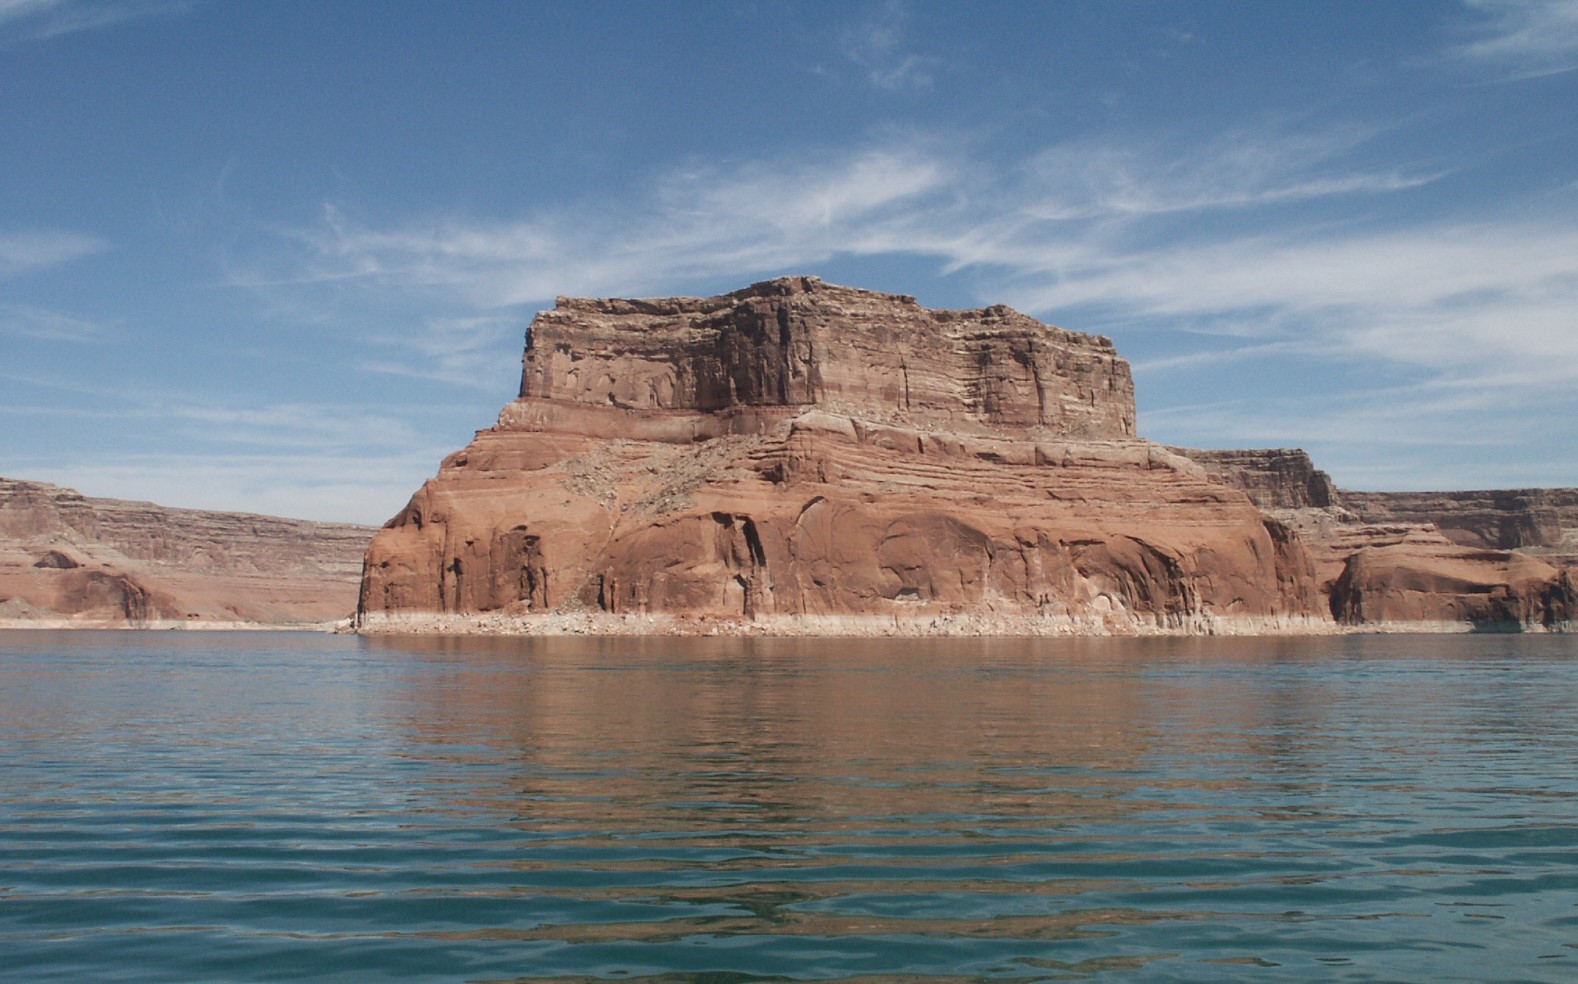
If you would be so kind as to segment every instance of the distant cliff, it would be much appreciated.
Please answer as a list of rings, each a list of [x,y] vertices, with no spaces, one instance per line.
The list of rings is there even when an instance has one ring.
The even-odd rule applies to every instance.
[[[1337,489],[1301,450],[1202,451],[1174,449],[1200,463],[1227,484],[1246,489],[1263,509],[1296,531],[1315,557],[1320,587],[1336,620],[1349,625],[1455,622],[1486,628],[1562,627],[1578,619],[1578,596],[1573,583],[1578,561],[1578,488],[1433,492],[1360,492]]]
[[[178,622],[195,625],[237,622],[280,624],[321,622],[347,617],[354,609],[362,556],[373,532],[372,528],[256,515],[161,507],[150,503],[86,497],[73,490],[49,484],[0,478],[0,622],[66,621],[72,624],[137,624]]]

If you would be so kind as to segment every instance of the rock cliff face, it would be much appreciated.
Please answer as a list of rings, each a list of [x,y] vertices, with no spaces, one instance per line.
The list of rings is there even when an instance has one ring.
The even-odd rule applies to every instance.
[[[133,624],[174,620],[196,625],[224,622],[308,623],[343,618],[354,610],[362,555],[373,532],[372,528],[244,514],[166,508],[149,503],[86,497],[76,491],[42,483],[0,479],[0,619],[27,621],[70,620],[75,623]]]
[[[1131,375],[1109,341],[1049,327],[1004,307],[934,312],[907,298],[790,277],[710,299],[562,300],[531,324],[520,397],[466,448],[451,457],[369,547],[359,608],[364,625],[405,613],[664,615],[745,622],[800,617],[880,617],[904,624],[957,615],[1011,618],[1025,631],[1208,628],[1227,620],[1324,618],[1311,555],[1285,526],[1262,514],[1243,492],[1213,480],[1200,465],[1136,437]]]
[[[1456,623],[1489,630],[1570,627],[1578,617],[1573,588],[1574,569],[1578,567],[1578,489],[1548,489],[1384,493],[1337,490],[1300,450],[1200,451],[1178,449],[1228,483],[1247,490],[1272,515],[1296,531],[1313,555],[1319,584],[1334,617],[1346,625]]]
[[[1448,540],[1466,547],[1526,551],[1578,559],[1578,489],[1555,488],[1414,493],[1410,492],[1370,493],[1346,491],[1341,493],[1342,504],[1368,523],[1422,523],[1435,525]]]
[[[1284,509],[1325,508],[1337,505],[1338,492],[1329,475],[1317,469],[1307,453],[1297,449],[1207,450],[1172,448],[1174,452],[1185,456],[1201,465],[1211,477],[1246,492],[1256,505],[1265,510]]]

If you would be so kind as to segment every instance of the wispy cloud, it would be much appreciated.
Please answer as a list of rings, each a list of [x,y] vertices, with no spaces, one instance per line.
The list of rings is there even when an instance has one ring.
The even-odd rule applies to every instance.
[[[0,278],[12,277],[65,264],[103,250],[108,245],[98,237],[68,231],[45,230],[0,231]]]
[[[859,243],[943,190],[948,183],[948,164],[916,147],[897,144],[778,167],[757,163],[734,168],[699,167],[673,171],[658,180],[646,201],[611,209],[576,208],[513,222],[436,222],[380,230],[357,222],[341,208],[326,207],[322,224],[293,234],[308,255],[237,271],[232,282],[239,286],[367,286],[383,291],[443,291],[484,309],[538,302],[566,293],[630,293],[733,270],[759,271],[799,265],[849,250],[868,251]]]
[[[438,408],[429,406],[370,410],[359,404],[251,401],[170,393],[131,386],[99,385],[0,370],[0,381],[5,381],[14,401],[0,404],[0,414],[19,416],[54,415],[73,418],[144,422],[161,435],[179,438],[188,444],[285,449],[330,453],[361,453],[370,448],[400,447],[420,440],[419,429],[408,419],[427,415]],[[56,399],[23,402],[16,394],[30,390],[73,394],[73,399],[65,407]]]
[[[12,304],[0,304],[0,334],[45,341],[86,342],[101,337],[102,327],[93,322],[41,308]]]
[[[410,359],[366,358],[359,365],[366,371],[431,380],[458,386],[495,391],[502,350],[518,351],[524,336],[525,321],[517,317],[505,315],[480,316],[431,319],[410,335],[379,340],[391,349],[410,354]]]
[[[1481,19],[1480,36],[1455,48],[1450,52],[1461,58],[1492,65],[1512,78],[1530,78],[1578,70],[1578,0],[1463,0]]]
[[[1428,192],[1440,172],[1427,168],[1363,165],[1367,136],[1357,132],[1255,137],[1241,131],[1187,145],[1152,144],[1149,149],[1087,142],[1054,147],[1006,165],[962,144],[906,134],[819,158],[678,170],[659,177],[639,201],[542,213],[516,222],[439,222],[378,229],[331,208],[320,225],[296,232],[297,252],[259,266],[250,282],[410,298],[458,313],[432,321],[407,339],[388,339],[363,368],[463,381],[483,365],[488,346],[520,325],[514,307],[551,301],[554,295],[671,293],[677,285],[817,269],[833,258],[907,256],[933,261],[945,272],[968,275],[983,301],[1001,301],[1087,331],[1116,326],[1162,333],[1172,341],[1136,367],[1143,376],[1175,376],[1255,360],[1319,361],[1360,375],[1373,367],[1491,395],[1509,382],[1550,399],[1578,388],[1578,229],[1560,207],[1539,217],[1461,218],[1436,210],[1431,218],[1379,222],[1375,201]],[[1421,394],[1391,393],[1396,412],[1428,406]],[[1447,420],[1472,417],[1461,401],[1430,405]],[[1294,416],[1271,420],[1297,438]],[[1356,424],[1334,418],[1334,431]]]
[[[1024,193],[1030,201],[1027,211],[1039,218],[1067,220],[1155,216],[1217,210],[1240,210],[1358,194],[1381,194],[1419,187],[1440,179],[1442,172],[1424,169],[1360,168],[1345,163],[1345,157],[1375,134],[1351,128],[1306,134],[1273,135],[1240,131],[1181,145],[1157,142],[1151,144],[1087,142],[1064,144],[1034,155],[1025,166]]]
[[[889,0],[869,10],[865,17],[845,30],[840,39],[840,48],[845,57],[863,72],[868,82],[880,89],[892,92],[929,89],[933,83],[933,73],[940,64],[938,58],[917,52],[906,31],[911,14],[907,4],[899,0]]]
[[[68,34],[105,28],[131,21],[178,16],[192,10],[196,0],[0,0],[0,43],[43,40]]]

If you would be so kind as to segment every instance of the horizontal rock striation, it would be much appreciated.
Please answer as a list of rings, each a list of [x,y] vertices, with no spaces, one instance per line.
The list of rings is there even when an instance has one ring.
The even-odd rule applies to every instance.
[[[1266,511],[1296,531],[1313,555],[1319,584],[1334,617],[1346,625],[1417,624],[1458,624],[1485,630],[1569,627],[1578,616],[1571,589],[1573,568],[1578,568],[1578,489],[1538,489],[1444,492],[1359,492],[1336,489],[1301,450],[1200,451],[1177,449],[1221,479],[1248,492]]]
[[[344,618],[354,610],[362,559],[372,528],[247,514],[161,507],[152,503],[88,497],[76,491],[49,484],[0,478],[0,618],[38,621],[64,619],[115,624],[176,620],[193,624],[217,622],[308,623]]]
[[[465,449],[451,456],[369,547],[358,610],[365,626],[414,613],[651,615],[724,620],[890,616],[897,622],[966,615],[1132,631],[1150,628],[1204,629],[1220,619],[1306,619],[1324,616],[1311,557],[1295,535],[1193,462],[1134,436],[1135,409],[1129,369],[1107,340],[1055,329],[1004,307],[933,312],[906,298],[789,277],[710,299],[562,300],[531,325],[520,396]]]
[[[1438,492],[1342,492],[1343,504],[1366,522],[1432,524],[1452,542],[1469,547],[1542,552],[1578,558],[1578,488]]]
[[[1206,450],[1172,448],[1171,450],[1200,464],[1213,478],[1246,492],[1256,505],[1266,510],[1285,509],[1328,508],[1338,504],[1339,494],[1329,475],[1317,469],[1305,451],[1296,449]]]
[[[928,310],[909,297],[834,286],[806,276],[769,281],[720,297],[643,300],[596,300],[563,298],[533,321],[523,367],[520,397],[655,412],[821,407],[879,420],[900,420],[952,429],[1051,429],[1064,436],[1125,440],[1135,436],[1134,392],[1129,368],[1108,339],[1060,330],[1002,306],[966,311]]]

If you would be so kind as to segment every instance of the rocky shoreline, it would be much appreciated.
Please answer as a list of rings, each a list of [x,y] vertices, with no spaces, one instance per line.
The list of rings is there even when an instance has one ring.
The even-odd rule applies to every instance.
[[[1478,627],[1463,621],[1427,620],[1343,625],[1329,619],[1307,616],[1267,617],[1199,617],[1184,624],[1164,625],[1138,620],[1005,616],[974,613],[930,616],[766,616],[750,621],[725,618],[664,615],[613,615],[587,612],[531,615],[483,614],[380,614],[341,624],[334,630],[370,636],[521,636],[694,637],[698,636],[867,638],[1091,637],[1312,636],[1372,634],[1454,634],[1512,632],[1572,632],[1578,627],[1568,623],[1550,629],[1516,626]]]

